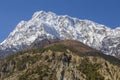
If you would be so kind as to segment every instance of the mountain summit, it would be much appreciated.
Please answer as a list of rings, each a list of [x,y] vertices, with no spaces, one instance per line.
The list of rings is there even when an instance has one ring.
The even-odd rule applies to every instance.
[[[79,41],[89,46],[98,50],[100,50],[105,53],[105,54],[114,56],[118,58],[120,58],[120,28],[112,29],[100,24],[87,20],[81,20],[76,18],[70,17],[66,15],[57,15],[54,13],[50,12],[38,11],[39,12],[35,12],[32,17],[29,21],[21,21],[5,40],[0,44],[0,57],[4,57],[12,53],[14,53],[23,50],[28,49],[30,45],[34,43],[37,40],[42,41],[40,40],[49,39],[59,39],[61,40],[70,39]]]

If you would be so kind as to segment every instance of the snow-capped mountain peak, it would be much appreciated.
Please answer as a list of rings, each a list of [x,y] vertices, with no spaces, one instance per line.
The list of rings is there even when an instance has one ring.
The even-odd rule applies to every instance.
[[[119,28],[115,29],[112,29],[100,24],[94,22],[89,20],[81,20],[77,18],[75,18],[65,15],[56,15],[56,14],[52,12],[38,11],[39,12],[35,12],[32,17],[29,21],[21,21],[16,27],[10,34],[7,39],[4,40],[0,45],[0,52],[1,56],[5,56],[13,52],[18,52],[16,51],[22,50],[28,48],[28,46],[32,44],[37,39],[42,40],[47,38],[48,39],[70,39],[77,40],[84,43],[85,44],[89,45],[91,47],[95,48],[104,52],[105,52],[105,54],[117,56],[117,57],[120,56],[120,50],[118,46],[119,46],[120,42],[120,30]]]

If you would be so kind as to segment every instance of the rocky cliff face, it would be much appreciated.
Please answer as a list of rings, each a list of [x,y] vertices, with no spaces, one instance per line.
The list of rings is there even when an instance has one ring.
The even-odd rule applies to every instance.
[[[12,53],[13,53],[26,49],[28,49],[28,46],[32,44],[37,40],[42,41],[40,40],[49,39],[58,39],[63,40],[67,39],[76,40],[81,42],[91,47],[101,51],[108,55],[111,55],[116,57],[119,58],[120,54],[120,33],[120,28],[112,29],[109,28],[103,25],[87,20],[82,20],[65,15],[56,15],[55,13],[49,12],[39,11],[35,13],[29,21],[21,21],[16,27],[10,34],[7,39],[4,40],[0,45],[0,57],[4,57]]]
[[[66,40],[64,41],[55,41],[55,42],[48,45],[43,48],[39,48],[33,49],[27,51],[21,52],[18,53],[20,54],[15,54],[4,59],[0,61],[0,79],[5,80],[120,80],[120,75],[119,77],[120,71],[120,60],[110,56],[107,56],[85,45],[77,41]]]

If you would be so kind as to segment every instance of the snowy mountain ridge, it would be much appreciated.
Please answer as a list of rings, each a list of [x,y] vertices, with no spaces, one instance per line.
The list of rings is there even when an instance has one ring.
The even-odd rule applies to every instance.
[[[0,45],[0,57],[3,57],[11,53],[19,51],[25,49],[27,49],[29,45],[31,45],[37,39],[42,40],[47,38],[48,39],[62,39],[60,40],[66,39],[70,39],[77,40],[86,44],[91,47],[95,48],[104,52],[105,54],[114,56],[118,58],[120,58],[120,28],[113,29],[109,28],[106,26],[96,23],[92,21],[86,20],[82,20],[75,18],[70,17],[66,15],[57,15],[54,13],[50,12],[38,11],[39,12],[35,12],[32,17],[29,21],[21,21],[16,27],[10,34],[7,39],[4,40]]]

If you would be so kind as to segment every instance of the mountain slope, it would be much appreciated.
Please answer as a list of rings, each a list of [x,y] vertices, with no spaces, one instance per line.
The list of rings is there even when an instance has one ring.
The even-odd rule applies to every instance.
[[[104,58],[105,55],[77,41],[67,40],[61,41],[49,41],[52,43],[43,47],[45,48],[39,48],[28,50],[29,51],[20,52],[17,54],[12,55],[7,57],[7,58],[0,60],[0,79],[5,80],[120,80],[120,75],[119,77],[120,71],[120,60],[117,59],[113,57],[107,56]]]
[[[0,45],[0,57],[4,57],[12,53],[20,51],[26,49],[28,49],[30,45],[34,43],[37,40],[42,41],[40,40],[49,39],[61,39],[59,40],[69,39],[76,40],[82,42],[87,45],[98,50],[100,50],[106,54],[114,56],[118,58],[120,57],[120,36],[120,30],[119,28],[113,29],[111,29],[103,25],[87,20],[82,20],[75,18],[70,17],[66,15],[62,16],[61,15],[59,16],[54,13],[50,12],[38,11],[40,12],[36,12],[29,21],[21,21],[16,27],[10,34],[7,39],[4,40]]]

